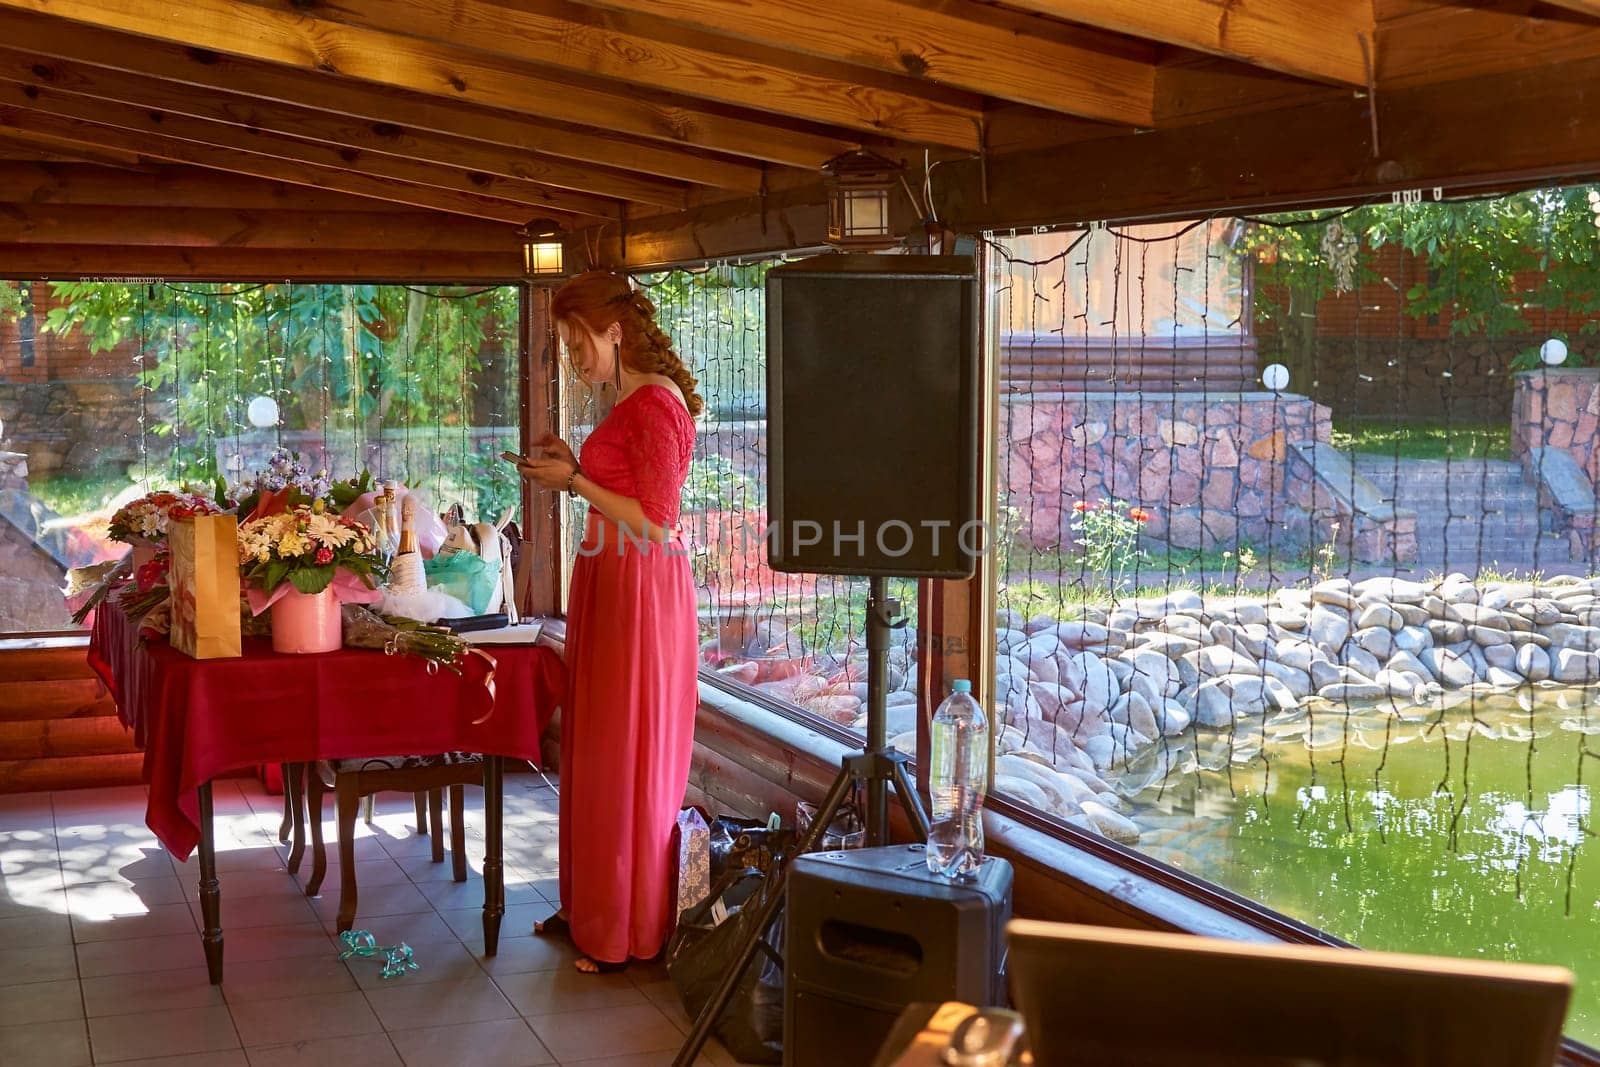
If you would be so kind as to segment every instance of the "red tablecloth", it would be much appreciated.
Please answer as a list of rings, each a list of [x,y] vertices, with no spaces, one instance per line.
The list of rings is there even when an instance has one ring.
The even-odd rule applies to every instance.
[[[144,752],[144,777],[150,786],[146,824],[176,857],[184,861],[199,841],[198,786],[224,773],[260,764],[388,755],[467,751],[538,761],[542,734],[565,691],[565,665],[551,649],[531,646],[482,646],[496,661],[494,711],[484,724],[473,725],[490,707],[484,679],[489,667],[479,656],[467,657],[461,676],[444,670],[431,675],[420,658],[358,649],[299,656],[275,654],[266,640],[246,638],[242,658],[196,661],[157,638],[139,646],[135,627],[122,610],[108,604],[96,612],[88,654],[90,665],[108,686],[123,720]]]

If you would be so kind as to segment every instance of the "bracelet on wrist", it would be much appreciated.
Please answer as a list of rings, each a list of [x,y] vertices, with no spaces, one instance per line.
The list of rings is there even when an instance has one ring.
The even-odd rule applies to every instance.
[[[574,496],[578,495],[574,488],[574,484],[577,477],[581,475],[581,468],[575,466],[566,482],[565,490],[569,495]]]

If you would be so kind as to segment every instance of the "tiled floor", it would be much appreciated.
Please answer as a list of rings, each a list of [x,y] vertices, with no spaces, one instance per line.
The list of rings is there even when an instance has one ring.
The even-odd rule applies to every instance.
[[[326,824],[331,863],[323,895],[308,899],[303,892],[309,857],[297,879],[285,871],[287,848],[276,841],[282,803],[251,779],[223,780],[214,789],[226,967],[223,986],[208,984],[200,940],[196,863],[177,863],[144,826],[145,795],[142,787],[0,796],[0,1066],[59,1067],[109,1063],[133,1065],[378,1065],[502,1067],[555,1064],[669,1064],[689,1024],[661,967],[637,965],[621,975],[591,976],[574,973],[570,947],[530,937],[532,922],[555,911],[556,797],[537,776],[507,777],[505,832],[507,911],[496,957],[481,954],[482,794],[469,790],[470,879],[464,885],[451,882],[450,863],[432,864],[429,838],[416,834],[410,796],[381,796],[375,824],[360,826],[355,852],[360,896],[356,926],[371,930],[381,945],[404,941],[413,947],[420,971],[383,981],[373,960],[338,961],[334,928],[339,882],[334,825]],[[733,1062],[713,1045],[704,1062]]]

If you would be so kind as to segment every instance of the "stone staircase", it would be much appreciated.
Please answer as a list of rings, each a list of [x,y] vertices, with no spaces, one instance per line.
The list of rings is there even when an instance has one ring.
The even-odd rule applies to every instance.
[[[1476,459],[1421,460],[1358,453],[1353,456],[1357,472],[1373,483],[1386,500],[1417,513],[1418,569],[1472,573],[1479,570],[1565,572],[1582,568],[1573,560],[1566,536],[1542,529],[1549,519],[1541,512],[1535,487],[1526,480],[1520,466],[1513,461]]]
[[[10,641],[0,648],[0,793],[136,784],[141,780],[142,756],[135,748],[130,734],[120,725],[113,702],[102,683],[89,669],[81,641],[44,638],[32,641]]]

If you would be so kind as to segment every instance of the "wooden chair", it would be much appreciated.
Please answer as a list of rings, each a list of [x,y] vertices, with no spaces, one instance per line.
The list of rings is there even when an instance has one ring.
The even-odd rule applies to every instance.
[[[464,785],[482,782],[482,757],[472,753],[446,753],[438,755],[352,759],[323,762],[306,769],[304,779],[313,853],[313,874],[307,885],[307,895],[315,895],[326,875],[326,853],[321,826],[324,793],[335,792],[341,872],[341,890],[337,929],[340,933],[352,928],[358,902],[354,853],[355,821],[363,799],[385,791],[413,792],[418,809],[419,826],[423,823],[422,796],[428,794],[432,826],[432,861],[444,862],[442,797],[444,789],[449,789],[451,814],[450,831],[454,881],[467,880],[464,817]]]
[[[284,809],[279,832],[280,843],[293,843],[286,865],[290,874],[297,873],[304,854],[306,807],[306,763],[286,763],[281,765],[283,787]],[[414,792],[417,833],[423,836],[429,836],[429,806],[434,809],[434,834],[442,834],[441,808],[443,796],[438,789]],[[367,795],[364,817],[369,826],[375,820],[374,795]],[[442,841],[434,847],[434,862],[443,862]],[[309,888],[307,895],[315,895],[315,888]],[[320,827],[316,833],[320,840]]]

